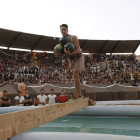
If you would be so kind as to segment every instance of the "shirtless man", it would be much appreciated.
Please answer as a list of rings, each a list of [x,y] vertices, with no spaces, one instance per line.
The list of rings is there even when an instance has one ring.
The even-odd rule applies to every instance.
[[[60,31],[63,37],[64,36],[68,36],[70,40],[70,42],[74,44],[75,48],[75,51],[71,53],[70,53],[69,49],[68,52],[65,48],[64,51],[66,56],[67,55],[69,58],[69,68],[73,73],[74,78],[75,90],[75,98],[77,98],[81,96],[81,92],[80,81],[79,75],[80,71],[84,71],[85,70],[84,55],[82,53],[82,49],[80,47],[79,42],[77,36],[72,35],[68,34],[68,26],[67,24],[63,24],[61,25],[60,26]],[[54,53],[56,57],[58,57],[61,55],[55,51]]]

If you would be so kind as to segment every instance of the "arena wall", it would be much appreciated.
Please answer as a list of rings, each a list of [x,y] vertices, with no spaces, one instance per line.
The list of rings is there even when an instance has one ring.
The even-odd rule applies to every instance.
[[[85,97],[89,97],[90,99],[92,98],[96,101],[105,101],[122,100],[139,100],[140,98],[140,87],[124,87],[116,85],[111,87],[105,88],[102,87],[109,86],[111,86],[108,84],[96,84],[92,85],[89,85],[94,87],[85,86],[81,85],[82,93],[83,93]],[[26,88],[28,89],[29,93],[32,97],[33,98],[35,97],[37,93],[40,93],[40,89],[43,88],[45,89],[45,94],[47,95],[49,94],[51,89],[53,88],[55,93],[57,96],[60,95],[60,91],[63,89],[63,90],[67,90],[68,89],[70,93],[74,94],[74,88],[71,88],[75,85],[71,84],[63,85],[59,85],[59,84],[51,86],[52,85],[47,85],[45,86],[37,84],[31,84],[29,85],[28,84]],[[0,87],[0,91],[2,92],[5,90],[9,91],[8,92],[8,95],[11,99],[11,105],[15,105],[14,97],[18,95],[17,94],[18,89],[16,84],[7,84],[4,86]],[[126,85],[124,86],[128,86],[130,85]],[[29,86],[33,86],[31,87],[27,87]],[[63,88],[64,86],[66,88]],[[38,87],[39,86],[41,87]]]

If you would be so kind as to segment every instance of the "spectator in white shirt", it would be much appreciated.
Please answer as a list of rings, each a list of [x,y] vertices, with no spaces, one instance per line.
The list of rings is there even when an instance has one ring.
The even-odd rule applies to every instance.
[[[62,60],[62,66],[64,66],[65,60]]]
[[[83,85],[87,84],[87,82],[85,78],[83,81]]]
[[[37,97],[39,101],[38,107],[39,106],[41,106],[46,105],[47,99],[47,97],[44,93],[45,90],[42,88],[40,91],[40,95],[37,96]]]
[[[57,97],[54,93],[54,89],[51,89],[51,95],[50,93],[47,97],[47,102],[49,105],[54,104],[57,102]]]
[[[22,95],[21,91],[18,91],[18,96],[15,97],[16,104],[15,102],[16,106],[23,106],[24,104],[24,100],[25,100],[23,96]]]

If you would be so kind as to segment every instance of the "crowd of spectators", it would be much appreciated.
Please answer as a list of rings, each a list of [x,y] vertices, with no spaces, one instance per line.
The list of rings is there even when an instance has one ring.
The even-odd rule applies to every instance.
[[[107,84],[116,83],[120,83],[118,84],[125,83],[131,83],[131,84],[135,83],[135,84],[140,81],[140,64],[135,55],[114,55],[110,56],[98,55],[94,56],[95,55],[87,56],[86,57],[86,61],[85,63],[86,67],[86,71],[82,73],[81,74],[81,75],[86,83],[90,83],[94,84],[99,83],[109,83]]]
[[[68,90],[66,90],[66,94],[64,90],[61,90],[61,94],[57,97],[58,96],[54,94],[54,89],[51,89],[51,91],[49,95],[45,95],[45,91],[42,87],[42,89],[40,89],[40,93],[36,95],[36,96],[33,101],[32,98],[29,94],[28,91],[28,89],[25,89],[25,94],[23,97],[21,91],[18,91],[17,95],[14,99],[16,107],[17,106],[33,106],[31,105],[38,106],[43,106],[47,104],[51,105],[57,103],[61,103],[66,102],[73,98],[72,94],[70,94]],[[0,98],[0,106],[3,107],[9,107],[11,103],[11,100],[9,96],[8,97],[8,92],[9,91],[5,90],[3,92],[3,97]]]
[[[36,97],[33,99],[31,95],[28,93],[28,89],[25,89],[25,94],[23,97],[21,91],[18,91],[17,96],[15,96],[14,101],[15,101],[15,105],[18,106],[43,106],[49,104],[47,105],[51,105],[57,103],[61,103],[69,101],[73,101],[74,97],[73,99],[73,94],[68,92],[70,91],[69,90],[63,91],[65,90],[61,90],[61,94],[57,97],[57,95],[55,95],[54,90],[55,89],[51,89],[50,94],[46,95],[45,96],[45,91],[42,87],[39,94],[36,94]],[[3,93],[3,97],[0,98],[0,106],[3,107],[9,107],[11,104],[11,99],[8,95],[8,91],[6,90],[4,90]],[[96,105],[96,102],[92,99],[90,99],[88,103],[89,107],[90,106]]]
[[[26,84],[42,84],[46,83],[53,84],[70,84],[74,83],[74,79],[73,78],[72,73],[67,70],[68,64],[68,59],[64,57],[62,58],[56,59],[53,55],[50,57],[45,57],[40,54],[37,54],[36,59],[36,63],[32,63],[35,61],[31,61],[32,54],[26,55],[27,54],[22,55],[18,52],[15,53],[10,55],[10,56],[5,54],[3,57],[0,57],[0,83],[14,83],[23,82]],[[116,83],[138,83],[140,80],[140,64],[135,55],[107,55],[91,54],[89,55],[85,55],[85,70],[84,72],[80,72],[80,79],[81,83],[86,84],[90,84],[109,83],[107,84]]]

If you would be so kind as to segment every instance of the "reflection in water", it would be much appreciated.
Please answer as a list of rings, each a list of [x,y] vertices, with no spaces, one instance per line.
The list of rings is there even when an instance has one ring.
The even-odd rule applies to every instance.
[[[69,119],[65,120],[62,120],[62,122],[66,122],[71,120]]]
[[[77,116],[66,116],[45,124],[33,129],[28,131],[29,132],[69,132],[88,133],[95,133],[110,134],[123,135],[136,136],[140,136],[140,118],[128,117],[93,117],[85,116],[87,117]]]

